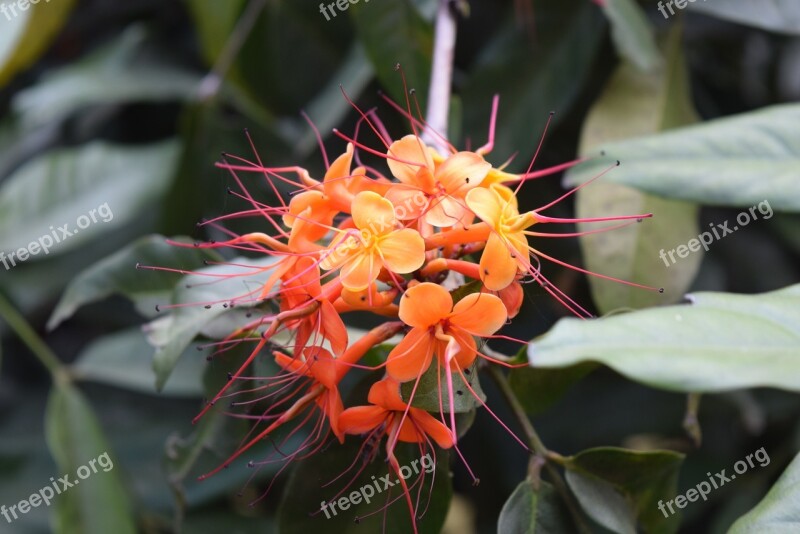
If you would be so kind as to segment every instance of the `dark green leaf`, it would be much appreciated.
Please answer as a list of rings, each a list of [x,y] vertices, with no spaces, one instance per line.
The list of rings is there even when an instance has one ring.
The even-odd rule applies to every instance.
[[[509,374],[509,384],[528,414],[535,415],[546,411],[562,397],[570,387],[596,368],[596,364],[590,362],[559,369],[529,368],[513,369]]]
[[[635,451],[610,447],[586,450],[566,459],[567,480],[583,506],[597,522],[617,532],[635,532],[636,518],[647,533],[670,533],[677,529],[679,519],[677,515],[666,518],[658,507],[659,500],[672,500],[677,492],[678,475],[684,455],[670,451]],[[620,527],[627,526],[630,530]]]
[[[362,43],[379,79],[386,90],[395,100],[405,106],[405,96],[400,74],[394,70],[397,63],[401,64],[409,87],[418,89],[417,95],[421,108],[425,110],[425,102],[429,83],[432,60],[433,33],[431,25],[427,23],[410,0],[397,0],[390,2],[356,3],[350,9],[359,39]]]
[[[445,369],[437,365],[435,360],[421,377],[415,391],[416,380],[401,383],[401,396],[406,403],[413,393],[412,406],[434,413],[450,413],[450,403]],[[470,368],[463,371],[469,387],[458,372],[452,372],[452,384],[455,413],[469,412],[480,406],[486,397],[481,388],[476,364]],[[473,395],[469,388],[473,390],[478,398]]]
[[[204,260],[221,260],[220,256],[213,251],[183,248],[168,244],[163,236],[154,235],[142,238],[77,275],[70,283],[48,321],[47,327],[51,330],[73,315],[77,309],[87,304],[101,300],[114,294],[121,294],[133,301],[139,312],[148,317],[154,315],[156,305],[167,303],[178,278],[176,274],[163,271],[144,271],[136,269],[137,264],[187,271],[191,271],[204,265]],[[187,242],[176,237],[177,241]]]
[[[58,496],[55,503],[54,531],[60,534],[107,534],[111,532],[122,534],[137,532],[130,505],[118,471],[113,470],[114,465],[109,446],[90,406],[81,393],[71,385],[58,383],[50,395],[46,417],[46,434],[48,445],[62,473],[69,476],[74,485]],[[94,464],[94,471],[89,467]]]
[[[560,534],[574,531],[575,528],[558,494],[552,485],[540,480],[538,489],[532,482],[526,480],[518,485],[504,505],[498,520],[498,533],[529,534]]]
[[[0,189],[0,251],[14,251],[38,241],[37,255],[32,255],[28,261],[63,253],[111,231],[130,224],[164,192],[170,183],[177,159],[179,144],[175,139],[150,145],[131,147],[114,145],[98,141],[76,148],[59,149],[45,154],[27,163],[6,180]],[[58,229],[65,225],[68,235]]]
[[[727,0],[720,2],[696,2],[688,4],[689,8],[694,11],[726,20],[767,30],[794,35],[800,35],[800,5],[793,0],[770,0],[766,2],[753,2],[749,0]]]

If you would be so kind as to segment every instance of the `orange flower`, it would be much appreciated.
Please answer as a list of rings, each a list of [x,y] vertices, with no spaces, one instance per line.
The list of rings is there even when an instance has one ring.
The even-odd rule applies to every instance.
[[[408,406],[402,399],[399,392],[399,383],[389,378],[373,383],[368,398],[370,406],[359,406],[345,409],[339,417],[339,429],[346,434],[365,434],[382,427],[384,433],[397,436],[397,441],[426,444],[428,436],[444,449],[452,447],[454,442],[450,430],[442,423],[425,410]]]
[[[425,259],[425,244],[418,232],[412,229],[396,229],[397,221],[392,203],[375,192],[367,191],[357,194],[352,203],[352,218],[357,231],[351,230],[343,231],[334,239],[328,249],[322,253],[321,267],[326,270],[340,269],[341,283],[345,288],[356,291],[367,289],[377,278],[382,268],[394,273],[403,274],[412,272],[421,267]]]
[[[408,135],[389,146],[387,162],[392,173],[401,183],[393,186],[385,195],[400,211],[399,218],[406,220],[415,220],[421,217],[430,225],[440,227],[449,227],[459,222],[469,223],[473,217],[464,204],[464,198],[468,191],[479,186],[492,166],[481,156],[473,152],[456,152],[439,163],[434,160],[443,160],[436,152],[426,146],[421,139],[413,135]]]
[[[477,355],[477,348],[474,336],[490,336],[501,328],[507,319],[507,311],[501,299],[494,295],[478,293],[468,295],[453,306],[453,300],[447,290],[433,283],[422,283],[407,290],[400,302],[399,313],[400,320],[413,328],[390,353],[387,360],[387,372],[394,379],[402,382],[417,378],[428,369],[435,353],[447,371],[465,369],[473,363]]]
[[[519,270],[527,271],[529,267],[529,251],[527,239],[524,230],[536,223],[536,217],[530,212],[520,215],[516,198],[511,190],[504,186],[494,185],[488,188],[480,188],[470,191],[466,199],[469,208],[485,223],[492,229],[480,260],[480,277],[489,290],[498,291],[506,288],[513,282]]]

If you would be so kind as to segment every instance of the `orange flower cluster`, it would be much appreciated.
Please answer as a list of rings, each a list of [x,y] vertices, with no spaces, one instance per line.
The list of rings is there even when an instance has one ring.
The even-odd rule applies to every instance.
[[[386,452],[391,468],[400,473],[394,452],[397,441],[450,448],[457,444],[455,412],[434,414],[414,406],[413,395],[403,399],[400,384],[411,381],[415,392],[422,376],[434,365],[445,376],[440,405],[454,407],[453,374],[467,375],[478,357],[494,363],[504,363],[481,352],[478,340],[491,338],[518,312],[523,300],[522,281],[535,281],[579,316],[587,312],[543,277],[539,269],[540,257],[561,264],[528,244],[528,237],[578,234],[545,234],[529,231],[536,224],[577,222],[548,217],[539,213],[555,203],[530,211],[520,211],[515,191],[527,180],[557,172],[580,161],[536,172],[513,175],[485,161],[493,141],[476,151],[436,150],[415,133],[392,142],[377,118],[362,113],[362,121],[368,124],[383,146],[376,150],[338,132],[347,141],[346,150],[331,163],[321,181],[300,167],[271,168],[243,159],[222,161],[218,166],[229,171],[242,190],[238,195],[253,207],[245,213],[263,217],[272,233],[252,233],[198,246],[209,248],[227,247],[267,254],[276,260],[260,271],[269,275],[265,283],[248,295],[255,303],[275,302],[276,311],[247,322],[226,340],[257,339],[257,344],[249,357],[198,417],[223,398],[233,396],[232,386],[254,378],[246,374],[256,358],[270,354],[279,371],[246,391],[269,406],[262,414],[243,416],[256,422],[253,433],[217,471],[291,421],[298,425],[276,448],[283,446],[303,426],[310,428],[309,437],[288,459],[300,459],[321,449],[330,432],[342,442],[347,434],[366,435],[375,443],[386,437]],[[377,368],[385,376],[371,387],[367,406],[344,407],[339,390],[340,381],[353,369],[366,367],[361,361],[370,350],[401,334],[405,334]],[[262,174],[280,201],[278,206],[266,206],[253,198],[241,182],[239,172]],[[357,339],[350,339],[342,316],[355,311],[367,311],[386,319],[384,323]],[[456,300],[442,283],[454,277],[474,279],[473,292]],[[387,173],[361,163],[360,152],[385,158]],[[649,214],[591,220],[624,220],[626,225]],[[279,189],[288,183],[293,189],[289,203]],[[414,514],[414,503],[403,480],[407,503]],[[413,129],[424,124],[407,114]],[[278,342],[279,334],[287,334],[290,342]]]

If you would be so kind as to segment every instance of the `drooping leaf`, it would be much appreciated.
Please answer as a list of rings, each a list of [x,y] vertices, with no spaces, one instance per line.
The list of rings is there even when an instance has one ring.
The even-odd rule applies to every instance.
[[[91,407],[80,392],[69,384],[57,384],[51,393],[46,413],[46,436],[48,444],[61,472],[67,474],[73,485],[62,492],[54,502],[55,510],[53,529],[58,534],[106,534],[110,532],[132,534],[137,531],[130,504],[118,470],[114,469],[114,457]]]
[[[671,130],[665,133],[601,145],[610,158],[622,160],[621,166],[605,176],[605,180],[630,186],[655,195],[713,205],[749,208],[765,203],[763,215],[772,210],[800,212],[800,182],[797,178],[797,169],[800,164],[800,140],[796,134],[796,126],[800,117],[800,105],[786,104],[715,120],[693,126]],[[569,176],[568,184],[577,185],[585,175],[592,176],[609,165],[611,159],[599,158],[581,167],[583,172]]]
[[[644,310],[592,320],[562,319],[545,335],[531,343],[528,348],[529,361],[533,367],[565,367],[588,361],[598,362],[608,366],[630,379],[653,387],[680,392],[711,392],[753,387],[772,387],[800,392],[800,284],[776,291],[757,295],[739,295],[723,293],[703,292],[689,295],[690,304]]]
[[[177,159],[179,144],[175,139],[149,145],[132,147],[115,145],[98,141],[76,148],[59,149],[45,154],[25,164],[4,182],[0,188],[0,250],[16,251],[24,247],[37,252],[26,261],[63,253],[113,230],[126,226],[153,204],[168,187]]]
[[[275,263],[275,258],[269,257],[256,260],[245,258],[235,259],[228,264],[223,264],[197,270],[194,274],[184,277],[173,293],[171,304],[180,305],[165,315],[156,319],[145,326],[148,340],[155,349],[153,368],[156,374],[156,389],[161,390],[172,372],[180,357],[194,338],[213,320],[228,312],[237,312],[229,304],[234,303],[237,308],[246,308],[261,304],[256,298],[273,271],[267,267]],[[214,284],[208,284],[209,280],[213,280]]]
[[[220,256],[212,250],[183,248],[168,244],[163,236],[153,235],[142,238],[77,275],[70,283],[48,321],[47,327],[51,330],[73,315],[77,309],[87,304],[98,301],[114,294],[121,294],[133,301],[139,312],[148,317],[155,315],[155,306],[167,302],[178,279],[176,274],[158,270],[150,271],[137,270],[137,265],[167,268],[182,271],[191,271],[203,266],[205,260],[221,260]]]
[[[554,122],[566,116],[571,105],[580,92],[604,38],[605,22],[596,5],[582,0],[564,0],[557,3],[538,3],[536,9],[536,40],[531,40],[529,34],[519,27],[518,21],[510,17],[494,39],[483,49],[465,85],[462,95],[465,133],[473,137],[473,146],[479,146],[485,142],[492,97],[496,94],[501,95],[493,160],[499,164],[516,152],[521,153],[516,166],[526,167],[550,112],[555,111]]]
[[[688,4],[689,8],[694,11],[726,20],[771,31],[793,35],[800,35],[800,5],[792,0],[771,0],[767,2],[753,2],[746,0],[727,0],[723,2],[696,2]]]
[[[651,71],[659,67],[662,60],[661,55],[656,44],[653,29],[642,8],[633,0],[608,0],[602,3],[602,8],[611,24],[611,31],[616,50],[623,58],[642,71]]]
[[[14,111],[19,115],[23,124],[30,127],[57,120],[85,107],[122,102],[144,102],[181,101],[191,97],[195,92],[200,80],[198,75],[178,66],[167,64],[163,59],[155,58],[152,50],[145,50],[146,33],[142,27],[134,26],[127,30],[115,41],[75,63],[49,73],[35,85],[18,93],[12,103]]]
[[[103,383],[129,390],[153,395],[157,393],[153,383],[152,358],[153,350],[138,327],[105,336],[94,341],[85,348],[71,368],[73,374],[77,379]],[[206,361],[204,352],[196,350],[196,347],[189,347],[184,357],[180,359],[172,376],[159,395],[175,397],[191,397],[200,398],[203,394],[201,380]]]
[[[359,38],[379,80],[388,93],[399,103],[405,102],[402,80],[395,67],[398,62],[402,67],[409,86],[418,89],[416,94],[422,108],[425,109],[432,62],[433,35],[432,26],[424,19],[410,0],[398,0],[391,2],[355,3],[349,10]]]
[[[800,527],[800,453],[794,459],[769,492],[757,506],[737,520],[727,534],[743,534],[757,532],[761,534],[778,534],[798,531]]]
[[[654,213],[652,219],[611,231],[581,236],[580,241],[587,268],[593,272],[666,290],[664,294],[588,276],[595,303],[603,314],[617,309],[636,308],[675,302],[687,291],[699,267],[703,255],[695,254],[674,264],[665,265],[659,256],[659,250],[665,246],[686,243],[699,234],[697,205],[683,201],[667,199],[609,182],[604,177],[576,192],[576,210],[579,218],[590,218],[633,213]],[[650,73],[641,72],[629,64],[622,64],[612,77],[603,94],[595,103],[583,127],[581,150],[586,155],[605,143],[655,132],[695,121],[696,115],[692,105],[686,69],[681,49],[680,26],[675,26],[664,45],[667,62]],[[576,182],[591,179],[581,166],[570,171],[568,179]],[[584,232],[599,228],[598,224],[581,224],[578,228]],[[620,171],[617,167],[610,174]]]
[[[526,480],[519,484],[503,506],[498,521],[498,533],[533,534],[557,534],[573,531],[575,528],[568,514],[560,497],[551,484],[540,480],[537,489],[531,481]]]
[[[658,506],[660,500],[665,501],[673,498],[677,492],[678,474],[685,455],[670,451],[636,451],[610,447],[585,450],[566,459],[567,481],[583,506],[597,522],[617,532],[636,532],[635,526],[638,522],[646,533],[669,533],[676,532],[680,518],[676,515],[665,518]]]

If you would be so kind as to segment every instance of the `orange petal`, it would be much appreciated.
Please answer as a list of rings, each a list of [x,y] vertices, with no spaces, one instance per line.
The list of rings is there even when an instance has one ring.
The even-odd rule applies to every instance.
[[[372,250],[362,250],[356,254],[345,264],[341,267],[340,274],[341,283],[345,287],[351,290],[358,291],[366,289],[378,276],[382,267],[382,263],[377,255]]]
[[[465,198],[467,204],[471,211],[475,213],[478,218],[492,226],[496,227],[500,224],[502,217],[504,203],[498,194],[493,189],[477,188],[468,192]]]
[[[341,443],[344,443],[344,434],[341,430],[339,422],[340,416],[343,411],[343,403],[337,388],[333,387],[324,394],[326,405],[322,407],[328,418],[331,429]]]
[[[336,363],[330,352],[323,348],[314,346],[304,348],[303,353],[306,360],[306,365],[309,372],[315,380],[329,389],[335,389],[337,381]]]
[[[403,274],[412,272],[420,268],[425,260],[425,244],[424,240],[419,233],[415,230],[407,228],[393,232],[387,235],[380,240],[379,249],[383,259],[383,263],[386,268],[394,273]]]
[[[474,362],[477,356],[477,346],[474,337],[466,331],[454,329],[449,332],[456,342],[459,348],[450,364],[452,370],[461,369],[465,369],[471,366]]]
[[[371,404],[377,405],[392,411],[405,411],[407,404],[403,402],[400,393],[400,384],[396,381],[390,378],[386,378],[373,384],[370,389],[368,400]]]
[[[402,382],[414,379],[426,371],[431,364],[434,346],[433,341],[427,330],[414,328],[400,342],[390,353],[387,359],[387,373],[395,380]]]
[[[453,446],[453,437],[450,429],[429,413],[421,409],[411,408],[410,412],[416,425],[426,434],[432,438],[441,448],[446,449]]]
[[[389,414],[385,409],[379,406],[359,406],[346,409],[340,415],[338,419],[338,424],[340,431],[346,434],[363,434],[371,431],[383,423]]]
[[[427,195],[417,187],[409,186],[402,184],[394,184],[387,192],[385,196],[392,203],[395,208],[395,214],[398,220],[412,220],[417,219],[422,216],[429,202]]]
[[[518,269],[518,263],[515,257],[518,253],[513,248],[509,247],[499,235],[493,233],[489,238],[480,260],[481,278],[487,288],[494,291],[502,290],[513,282],[516,276]]]
[[[340,356],[346,349],[348,344],[348,336],[346,328],[341,318],[332,303],[327,300],[320,301],[320,329],[323,337],[329,341],[331,348],[336,356]]]
[[[399,317],[405,324],[417,328],[425,329],[437,324],[451,313],[453,306],[452,298],[448,291],[439,285],[426,282],[410,288],[406,291],[400,301]]]
[[[440,166],[436,169],[435,176],[436,181],[440,182],[448,193],[463,197],[467,191],[481,184],[491,168],[490,164],[481,156],[473,152],[460,152],[451,156]]]
[[[324,270],[334,270],[351,261],[357,255],[363,252],[363,248],[361,244],[360,239],[353,235],[354,229],[347,232],[342,232],[334,238],[326,251],[321,255],[320,268]]]
[[[401,139],[392,143],[387,152],[387,163],[393,175],[399,180],[404,183],[412,184],[416,182],[416,175],[420,168],[424,167],[430,169],[434,168],[433,160],[424,142],[419,138],[413,135],[407,135]]]
[[[491,335],[501,328],[507,320],[507,310],[501,299],[495,295],[484,293],[473,293],[465,297],[456,304],[450,317],[450,323],[473,335],[483,337]]]
[[[396,219],[392,203],[378,194],[371,191],[364,191],[355,196],[351,207],[353,222],[358,229],[366,231],[374,235],[382,235],[390,232],[395,229]]]
[[[292,373],[304,375],[309,375],[308,368],[306,363],[298,359],[276,351],[273,353],[277,364],[283,369]]]
[[[430,203],[430,207],[425,213],[425,222],[433,226],[443,228],[447,228],[451,227],[465,219],[465,215],[469,212],[464,200],[448,195],[441,195],[434,198]]]

